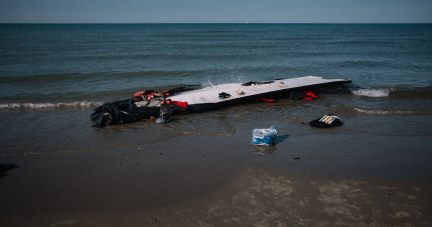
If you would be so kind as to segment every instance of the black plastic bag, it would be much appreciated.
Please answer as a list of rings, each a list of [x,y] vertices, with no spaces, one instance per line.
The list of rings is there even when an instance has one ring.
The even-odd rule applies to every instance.
[[[344,125],[343,124],[340,119],[340,118],[333,114],[328,114],[321,118],[319,118],[308,123],[311,127],[322,128],[328,128],[338,126]]]

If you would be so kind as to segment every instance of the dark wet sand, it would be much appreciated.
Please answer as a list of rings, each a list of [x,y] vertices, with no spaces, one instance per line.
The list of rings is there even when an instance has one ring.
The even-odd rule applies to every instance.
[[[312,226],[432,226],[432,170],[430,149],[432,142],[429,137],[393,137],[354,133],[350,134],[282,135],[276,147],[264,148],[250,146],[251,131],[237,131],[232,137],[201,135],[182,136],[149,145],[104,151],[31,155],[0,156],[0,163],[12,167],[5,176],[0,177],[0,226]]]

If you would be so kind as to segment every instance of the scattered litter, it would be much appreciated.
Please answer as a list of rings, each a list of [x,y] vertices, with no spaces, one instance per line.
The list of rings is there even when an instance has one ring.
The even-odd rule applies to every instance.
[[[327,114],[329,115],[325,115],[321,118],[319,118],[310,122],[309,125],[313,127],[322,128],[328,128],[332,127],[339,126],[343,125],[339,117],[333,114]]]
[[[246,94],[241,90],[239,89],[235,91],[238,95],[241,95]]]
[[[283,84],[285,83],[281,81],[280,83],[279,81],[279,84]]]
[[[252,145],[256,145],[271,146],[275,145],[275,142],[274,142],[277,138],[277,131],[274,127],[274,126],[269,127],[271,128],[265,129],[254,129],[253,132]]]
[[[221,99],[225,99],[231,97],[231,95],[227,93],[223,92],[221,93],[219,93],[219,97],[217,98]]]

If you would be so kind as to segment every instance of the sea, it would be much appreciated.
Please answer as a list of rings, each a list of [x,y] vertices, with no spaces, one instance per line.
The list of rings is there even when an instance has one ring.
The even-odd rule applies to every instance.
[[[314,134],[341,134],[364,133],[380,136],[412,136],[429,138],[432,134],[432,24],[246,24],[0,24],[0,155],[18,155],[63,152],[75,152],[98,151],[148,144],[168,140],[173,137],[192,135],[216,135],[222,138],[240,133],[251,136],[253,128],[265,128],[273,125],[281,134],[304,137]],[[151,89],[161,91],[186,85],[201,85],[205,88],[223,84],[253,81],[263,81],[281,78],[295,78],[304,76],[318,76],[327,79],[352,79],[352,84],[313,91],[320,97],[312,101],[282,98],[273,103],[254,103],[238,105],[203,113],[175,116],[175,121],[165,124],[156,124],[139,122],[94,129],[90,116],[96,107],[106,102],[128,99],[136,92]],[[307,123],[328,113],[334,113],[342,119],[344,126],[327,130],[320,130],[309,127]]]

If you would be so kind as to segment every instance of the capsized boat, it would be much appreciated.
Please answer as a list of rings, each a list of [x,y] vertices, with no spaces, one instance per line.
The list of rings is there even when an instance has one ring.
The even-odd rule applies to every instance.
[[[192,113],[204,111],[223,107],[251,100],[262,100],[267,101],[272,100],[277,97],[286,97],[304,91],[331,86],[340,85],[351,83],[351,80],[343,79],[323,79],[322,77],[309,76],[289,79],[278,79],[270,81],[239,83],[222,84],[210,87],[205,87],[198,85],[190,85],[161,92],[150,90],[138,92],[130,99],[107,103],[97,107],[91,116],[91,120],[95,122],[94,127],[103,127],[110,125],[129,123],[145,119],[154,119],[155,122],[162,123],[169,121],[171,115],[179,112]]]

